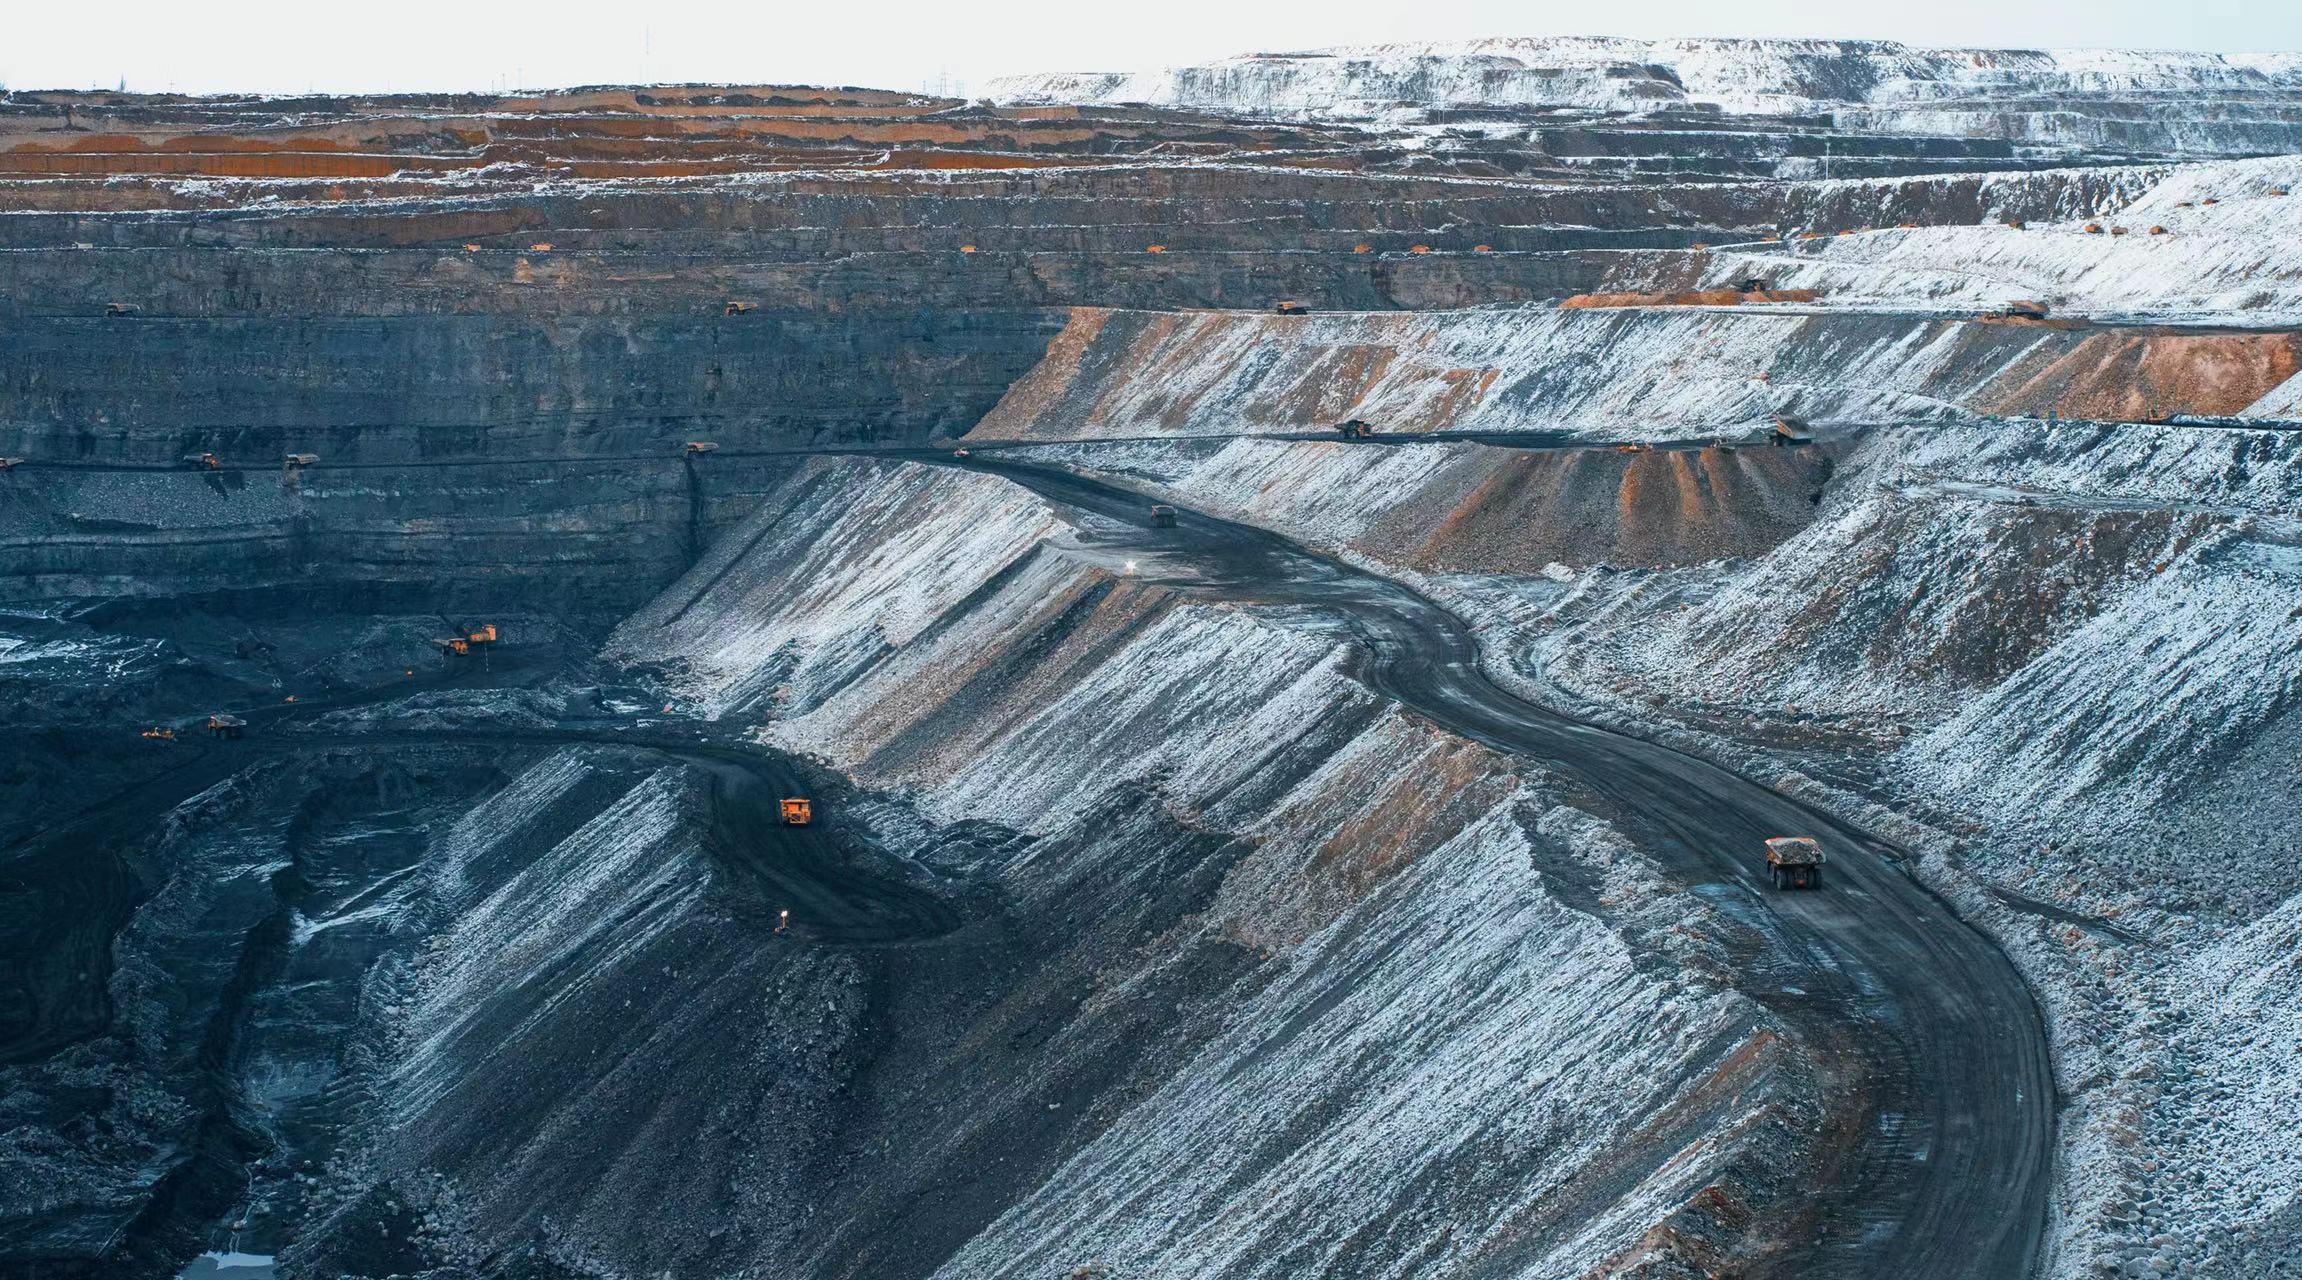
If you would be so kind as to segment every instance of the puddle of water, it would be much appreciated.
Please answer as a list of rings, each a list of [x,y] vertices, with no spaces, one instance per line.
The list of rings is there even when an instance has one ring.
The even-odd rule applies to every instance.
[[[274,1280],[274,1256],[235,1252],[208,1252],[195,1259],[178,1274],[178,1280]]]

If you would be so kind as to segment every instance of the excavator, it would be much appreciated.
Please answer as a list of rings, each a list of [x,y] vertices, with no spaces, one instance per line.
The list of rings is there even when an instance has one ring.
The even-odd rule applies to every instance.
[[[454,657],[468,656],[478,647],[493,645],[499,641],[499,631],[495,624],[488,623],[444,639],[435,640],[431,643],[443,650],[443,656]]]

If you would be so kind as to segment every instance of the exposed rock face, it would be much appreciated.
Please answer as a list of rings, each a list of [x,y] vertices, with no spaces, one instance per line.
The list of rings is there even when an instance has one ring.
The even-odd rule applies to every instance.
[[[2066,1123],[2076,1166],[2069,1202],[2085,1223],[2070,1244],[2072,1269],[2114,1258],[2154,1235],[2175,1236],[2180,1266],[2236,1275],[2268,1274],[2288,1197],[2187,1193],[2193,1170],[2218,1169],[2207,1181],[2250,1188],[2281,1175],[2279,1157],[2241,1137],[2291,1112],[2288,1072],[2258,1075],[2228,1104],[2209,1102],[2247,1058],[2229,1047],[2276,1026],[2292,966],[2259,948],[2285,928],[2296,893],[2292,790],[2264,772],[2294,737],[2302,637],[2295,615],[2295,451],[2291,434],[2187,428],[2032,427],[1864,442],[1813,527],[1685,611],[1600,626],[1550,667],[1577,687],[1629,690],[1669,667],[1675,693],[1774,720],[1793,707],[1802,726],[1786,734],[1867,737],[1877,793],[1968,836],[1952,846],[1976,882],[1970,909],[1995,915],[2057,1009],[2073,1106]],[[2137,955],[2162,948],[2194,959],[2137,963]],[[2124,1207],[2139,1195],[2158,1202],[2141,1216]],[[2138,1147],[2158,1152],[2154,1169],[2129,1154]]]
[[[1960,1188],[1968,1218],[2016,1213],[1999,1256],[2035,1255],[2056,1176],[2050,1275],[2125,1268],[2254,1280],[2293,1247],[2293,819],[2296,374],[2287,161],[2164,163],[2290,145],[2292,68],[2279,60],[1935,53],[1843,42],[1516,42],[1243,60],[1139,90],[1169,106],[984,106],[859,90],[614,88],[535,96],[264,100],[13,93],[0,99],[0,457],[0,635],[0,1079],[0,1273],[165,1276],[203,1247],[275,1254],[287,1275],[387,1277],[1297,1275],[1963,1274],[1951,1227],[1876,1209],[1974,1145],[1915,1108],[1951,1086],[1922,1013],[2036,1068],[1988,1105],[2046,1114],[2045,1039],[1989,928],[2047,1005],[2066,1118]],[[1769,900],[1743,847],[1826,815],[1715,769],[1757,800],[1730,831],[1647,805],[1701,771],[1599,777],[1591,725],[1562,719],[1549,755],[1408,698],[1398,668],[1415,645],[1572,712],[1695,745],[1902,840],[1938,900],[1847,831],[1844,898]],[[1853,901],[1934,961],[1958,938],[2004,978],[1896,1005],[1810,927]],[[1157,499],[1299,539],[1324,559],[1251,530],[1194,559],[1142,525]],[[1390,582],[1470,620],[1405,644],[1354,607]],[[1057,464],[1124,481],[1119,507],[1069,506],[1014,477]],[[1733,307],[1553,308],[1568,294],[1734,292]],[[1357,416],[1376,440],[1288,439]],[[2132,419],[2251,414],[2245,428]]]
[[[1387,434],[1498,432],[1600,440],[1742,437],[1769,430],[1780,415],[1839,425],[1949,420],[1972,414],[2157,417],[2243,412],[2293,378],[2302,344],[2293,332],[2197,334],[2162,329],[2061,327],[1820,308],[1545,309],[1284,316],[1076,311],[1038,368],[1017,384],[969,437],[996,440],[1055,440],[1137,435],[1214,436],[1319,432],[1356,418]]]
[[[411,766],[315,753],[300,762],[263,764],[200,790],[157,830],[114,832],[42,874],[43,845],[15,851],[12,868],[73,889],[79,920],[11,924],[10,973],[32,977],[10,1013],[5,1083],[7,1199],[0,1248],[12,1269],[165,1274],[209,1237],[209,1223],[234,1211],[254,1178],[280,1195],[301,1196],[287,1174],[290,1151],[307,1159],[330,1148],[344,1116],[337,1098],[345,1041],[370,1032],[361,994],[370,963],[396,949],[391,883],[422,858],[425,823],[449,819],[491,783],[486,761],[453,753]],[[76,992],[88,1007],[66,1006],[63,993]]]
[[[243,462],[308,451],[338,461],[623,454],[701,437],[754,446],[886,442],[966,430],[1034,363],[1070,305],[1263,309],[1283,298],[1359,310],[1542,302],[1593,287],[1615,251],[1751,238],[1790,229],[2090,215],[2140,187],[2144,170],[1919,178],[1873,186],[1542,187],[1410,176],[1380,139],[1339,131],[1232,125],[1179,113],[973,112],[898,97],[733,91],[633,106],[626,90],[530,102],[337,101],[300,103],[19,96],[0,136],[1,245],[8,247],[0,314],[0,454],[164,464],[201,450]],[[959,171],[921,163],[875,172],[906,130]],[[332,172],[329,163],[394,150],[391,175]],[[493,151],[504,131],[521,134],[515,165]],[[67,159],[108,177],[47,176]],[[823,150],[777,151],[828,129]],[[742,178],[709,177],[725,160]]]
[[[1270,441],[1046,446],[1029,452],[1122,478],[1150,496],[1270,526],[1413,581],[1489,621],[1498,669],[1592,707],[1637,707],[1636,722],[1680,724],[1768,754],[1747,760],[1817,794],[1845,786],[1946,831],[1872,810],[1930,853],[1927,871],[2014,950],[2053,1011],[2065,1090],[2066,1207],[2076,1216],[2057,1274],[2072,1274],[2143,1250],[2204,1274],[2268,1275],[2287,1238],[2283,1147],[2251,1138],[2291,1123],[2289,1071],[2263,1063],[2250,1046],[2285,1033],[2290,960],[2268,940],[2286,936],[2296,893],[2293,797],[2283,778],[2302,675],[2294,609],[2292,436],[2227,428],[2003,424],[1872,432],[1826,463],[1811,449],[1527,453],[1467,443],[1366,446]],[[1480,532],[1491,498],[1545,476],[1544,494],[1605,495],[1610,474],[1623,498],[1618,512],[1501,542]],[[1722,529],[1709,503],[1636,502],[1628,476],[1667,465],[1674,476],[1704,476],[1740,519]],[[1804,453],[1819,507],[1782,493]],[[1743,557],[1698,565],[1669,549],[1683,540]],[[2184,1189],[2202,1180],[2245,1189],[2191,1199]],[[2196,956],[2179,964],[2143,959],[2162,946]]]
[[[269,614],[290,594],[303,612],[395,608],[410,613],[562,608],[571,590],[606,619],[637,605],[686,566],[690,540],[711,525],[711,497],[672,454],[646,463],[601,463],[571,471],[524,468],[342,468],[285,478],[278,468],[202,474],[183,469],[142,472],[59,472],[19,488],[0,521],[14,571],[1,595],[16,601],[81,596],[168,599],[208,596],[243,614]],[[721,487],[739,467],[714,470],[710,487]]]
[[[1347,145],[1339,135],[1313,128],[1243,124],[1180,113],[1063,108],[1005,111],[942,98],[874,90],[796,86],[601,87],[515,95],[433,94],[286,97],[186,96],[49,91],[0,94],[0,176],[178,175],[225,178],[345,180],[357,186],[452,174],[494,186],[545,175],[556,178],[670,178],[808,168],[989,168],[1089,162],[1114,154],[1285,146],[1325,150]]]
[[[992,93],[1007,102],[1133,102],[1269,117],[1355,120],[1412,118],[1419,109],[1655,112],[1696,110],[1770,116],[1829,114],[1839,129],[2003,139],[2066,152],[2146,152],[2195,157],[2292,151],[2302,139],[2302,63],[2293,55],[2227,55],[2099,50],[1927,50],[1887,42],[1804,40],[1663,40],[1545,37],[1344,47],[1301,53],[1260,53],[1156,73],[1025,75],[997,82]]]
[[[1375,451],[1332,442],[1233,440],[1214,445],[1051,446],[1026,453],[1135,482],[1149,490],[1282,531],[1315,545],[1359,552],[1414,573],[1541,577],[1548,570],[1590,566],[1666,568],[1768,552],[1809,523],[1832,472],[1831,460],[1814,450],[1696,448],[1623,450],[1567,447],[1541,450],[1460,442],[1405,443]]]
[[[1141,946],[1126,968],[1189,972],[1229,953],[1245,1003],[1153,1014],[1139,999],[1180,997],[1169,982],[1093,978],[1071,1012],[1031,1031],[1047,1053],[1013,1089],[1067,1112],[1081,1086],[1066,1062],[1123,1020],[1147,1058],[1124,1067],[1129,1089],[1092,1102],[1096,1134],[1064,1142],[1062,1159],[937,1270],[946,1275],[1028,1274],[1089,1260],[1129,1269],[1448,1269],[1496,1256],[1536,1270],[1580,1270],[1629,1247],[1678,1203],[1732,1166],[1743,1196],[1768,1196],[1748,1144],[1786,1141],[1782,1072],[1797,1070],[1730,996],[1687,997],[1641,976],[1636,951],[1661,939],[1596,930],[1544,886],[1548,842],[1587,817],[1543,802],[1540,781],[1486,751],[1388,712],[1342,671],[1333,637],[1263,611],[1193,603],[1172,587],[1140,584],[1053,523],[1051,513],[1003,482],[903,466],[891,472],[828,466],[762,505],[754,538],[735,535],[616,640],[683,665],[682,685],[718,711],[773,715],[769,739],[818,753],[869,780],[912,788],[930,819],[989,818],[1039,841],[997,876],[1023,912],[1064,911],[1063,937],[1104,935],[1094,916],[1119,904],[1085,885],[1183,875],[1210,895]],[[1625,1075],[1697,1073],[1700,1113],[1735,1136],[1721,1142],[1683,1114],[1684,1095],[1622,1089]],[[1218,864],[1177,868],[1169,823],[1221,842]],[[1652,877],[1620,842],[1580,850],[1602,877]],[[1659,1058],[1653,1071],[1577,1051],[1594,1039]],[[1549,1154],[1487,1173],[1495,1151],[1525,1143]],[[1376,1050],[1404,1037],[1426,1046],[1408,1062]],[[1409,1137],[1435,1128],[1464,1135],[1435,1149]],[[1587,1222],[1596,1178],[1616,1208]],[[1626,1162],[1615,1138],[1655,1123]],[[1188,1038],[1154,1044],[1180,1013]],[[749,637],[761,616],[779,619],[776,636]]]
[[[2103,217],[2057,223],[1890,231],[1870,235],[1817,237],[1623,265],[1626,280],[1652,268],[1662,280],[1686,279],[1683,268],[1695,268],[1695,279],[1721,283],[1758,276],[1781,288],[1814,289],[1825,306],[1865,309],[2002,307],[2018,299],[2042,302],[2060,313],[2290,329],[2302,314],[2295,283],[2302,265],[2292,248],[2302,206],[2285,194],[2302,181],[2302,162],[2281,157],[2174,170],[2130,202]]]

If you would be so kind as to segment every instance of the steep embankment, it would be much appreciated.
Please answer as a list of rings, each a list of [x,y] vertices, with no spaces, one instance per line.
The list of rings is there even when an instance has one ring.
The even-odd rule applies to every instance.
[[[2302,226],[2302,202],[2286,194],[2302,182],[2302,162],[2281,158],[2175,167],[2130,202],[2091,218],[2059,219],[2049,225],[2008,213],[2002,225],[1894,229],[1721,249],[1708,254],[1649,258],[1624,265],[1616,279],[1625,287],[1711,287],[1757,275],[1780,287],[1815,290],[1824,306],[1861,310],[1999,307],[2018,299],[2042,302],[2061,313],[2280,329],[2302,322],[2302,257],[2293,249]]]
[[[2272,1011],[2291,980],[2291,961],[2268,948],[2296,903],[2293,790],[2275,775],[2290,752],[2302,700],[2301,490],[2291,434],[2168,427],[2031,427],[1883,434],[1854,451],[1813,527],[1680,611],[1602,621],[1551,660],[1550,671],[1588,690],[1659,705],[1709,708],[1713,724],[1747,737],[1872,743],[1877,792],[1964,835],[1941,872],[2002,895],[1966,898],[2020,954],[2056,1009],[2073,1169],[2064,1274],[2150,1249],[2202,1274],[2243,1275],[2290,1239],[2293,1204],[2276,1150],[2242,1136],[2294,1121],[2292,1071],[2237,1048],[2283,1025]]]
[[[536,699],[337,712],[171,818],[158,886],[82,912],[77,946],[116,950],[118,1024],[89,999],[69,1050],[11,1072],[21,1139],[10,1163],[72,1193],[10,1200],[10,1230],[57,1261],[155,1267],[224,1215],[252,1224],[236,1241],[333,1274],[726,1271],[802,1260],[817,1274],[1028,1274],[1056,1265],[1382,1268],[1404,1274],[1643,1267],[1691,1273],[1773,1253],[1811,1203],[1784,1172],[1846,1159],[1842,1144],[1864,1086],[1739,989],[1741,959],[1768,939],[1714,909],[1596,816],[1577,786],[1404,713],[1364,684],[1335,620],[1206,588],[1189,562],[1146,578],[1155,550],[1127,545],[1003,481],[913,466],[811,462],[615,642],[698,702],[911,795],[869,797],[737,747],[578,731],[576,749],[528,765],[557,739]],[[101,1142],[74,1127],[106,1056],[119,1105]],[[892,899],[942,906],[928,931],[874,928]],[[814,793],[816,828],[777,825],[775,796]],[[471,750],[428,726],[480,720]],[[229,774],[241,747],[197,754]],[[450,790],[419,771],[466,767]]]
[[[1374,139],[1325,137],[1310,154],[1255,135],[1184,145],[1222,122],[1154,114],[1150,121],[1081,116],[1047,165],[846,171],[773,165],[734,175],[539,184],[522,168],[372,181],[178,176],[160,159],[211,154],[155,145],[70,153],[125,166],[115,177],[0,179],[0,455],[50,462],[165,464],[203,450],[243,463],[309,451],[340,462],[619,455],[709,438],[731,446],[913,441],[969,427],[1037,360],[1068,305],[1263,308],[1283,298],[1368,311],[1542,301],[1592,289],[1618,254],[1824,228],[2086,215],[2118,204],[2150,176],[2140,168],[1955,175],[1860,183],[1537,184],[1381,171]],[[669,163],[725,142],[682,117],[646,145]],[[228,114],[203,126],[219,154],[263,158],[278,138],[232,134]],[[563,140],[633,121],[598,122],[571,106]],[[1133,148],[1183,146],[1154,160],[1121,161]]]
[[[1937,50],[1861,40],[1637,40],[1597,37],[1506,38],[1351,46],[1297,53],[1258,53],[1156,72],[1026,75],[995,82],[993,94],[1007,102],[1137,102],[1266,117],[1419,122],[1427,116],[1503,121],[1556,111],[1810,116],[1828,114],[1840,130],[1995,138],[2058,153],[2102,151],[2198,156],[2261,154],[2302,148],[2302,72],[2293,56],[2113,50]]]
[[[1042,362],[968,435],[983,439],[1044,440],[1310,432],[1359,417],[1383,433],[1546,432],[1599,441],[1736,437],[1766,431],[1778,415],[1831,424],[1947,419],[1984,413],[2036,415],[2123,409],[2141,400],[2153,414],[2237,412],[2279,388],[2302,362],[2302,340],[2289,333],[2215,335],[2014,325],[1909,315],[1666,307],[1289,316],[1076,310]]]
[[[383,760],[315,749],[294,760],[207,759],[117,798],[104,812],[10,853],[10,998],[0,1124],[0,1258],[27,1274],[169,1274],[251,1190],[250,1162],[328,1150],[343,1116],[329,1093],[344,1083],[344,1045],[374,1014],[362,1004],[362,971],[397,947],[390,910],[397,882],[423,854],[427,824],[448,822],[492,783],[489,760],[446,751],[425,760]],[[298,1202],[306,1192],[293,1178],[271,1177],[272,1192]]]
[[[1818,450],[1703,447],[1654,449],[1574,448],[1531,449],[1461,441],[1422,441],[1370,446],[1334,441],[1226,440],[1041,446],[1019,451],[1019,455],[1123,479],[1148,493],[1184,501],[1199,509],[1281,532],[1315,546],[1353,552],[1417,574],[1540,577],[1562,565],[1665,568],[1766,552],[1807,525],[1831,473],[1831,461]]]
[[[1874,231],[1701,253],[1624,255],[1609,287],[1667,292],[1763,279],[1821,294],[1793,315],[1746,307],[1287,317],[1082,313],[982,428],[988,438],[1051,442],[1022,454],[1120,478],[1145,493],[1283,531],[1420,585],[1480,619],[1490,665],[1518,685],[1716,752],[1898,831],[1925,854],[1924,873],[2013,955],[2049,1010],[2065,1112],[2056,1276],[2114,1267],[2257,1277],[2295,1240],[2286,1159],[2260,1137],[2292,1122],[2293,1080],[2258,1047],[2286,1033],[2296,814],[2278,764],[2291,750],[2302,683],[2295,438],[2288,430],[2138,424],[2180,413],[2290,417],[2298,346],[2286,330],[2291,162],[2257,161],[2179,168],[2099,223]],[[1789,449],[1512,450],[1464,441],[1319,442],[1208,438],[1321,429],[1356,415],[1392,437],[1435,429],[1662,442],[1746,430],[1775,415],[1876,424]],[[2083,318],[1980,322],[1940,314],[2019,298]]]
[[[1063,1137],[989,1177],[1009,1190],[949,1244],[951,1275],[1021,1274],[1054,1262],[1150,1267],[1226,1265],[1269,1275],[1334,1264],[1444,1275],[1491,1258],[1538,1270],[1583,1269],[1619,1253],[1685,1206],[1655,1247],[1690,1261],[1748,1248],[1782,1206],[1749,1158],[1760,1147],[1781,1159],[1808,1122],[1774,1109],[1794,1065],[1753,1008],[1682,963],[1650,964],[1662,918],[1695,908],[1634,851],[1562,802],[1541,775],[1398,713],[1349,676],[1337,636],[1288,610],[1193,599],[1187,563],[1164,570],[1063,523],[1021,489],[987,478],[906,466],[821,463],[617,638],[616,647],[674,663],[674,684],[714,709],[769,718],[766,735],[914,793],[928,818],[992,820],[1035,838],[1028,855],[986,868],[1022,920],[1060,912],[1053,951],[986,1020],[1014,1026],[1041,989],[1098,955],[1089,993],[1030,1016],[1034,1053],[1013,1081],[983,1067],[998,1035],[971,1036],[973,1073],[938,1072],[985,1113],[961,1129],[920,1135],[905,1169],[933,1168],[982,1142],[1024,1095],[1054,1102]],[[855,1217],[814,1257],[916,1257]],[[1139,915],[1188,884],[1188,914],[1155,924]],[[1134,1045],[1106,1088],[1078,1072]],[[1114,911],[1136,941],[1111,954]],[[1604,1060],[1574,1046],[1612,1044]]]
[[[2271,429],[2004,422],[1877,427],[1828,448],[1515,451],[1470,443],[1364,444],[1246,440],[1051,445],[1026,454],[1119,477],[1153,495],[1275,528],[1428,586],[1484,619],[1491,655],[1535,688],[1561,683],[1599,708],[1632,707],[1637,724],[1698,728],[1720,749],[1823,795],[1803,769],[1959,834],[1901,826],[1930,855],[1927,873],[2015,954],[2051,1009],[2067,1112],[2060,1274],[2154,1258],[2212,1275],[2253,1275],[2291,1233],[2277,1147],[2248,1138],[2287,1123],[2288,1073],[2251,1051],[2292,974],[2273,946],[2294,910],[2292,795],[2277,778],[2301,685],[2294,436]],[[1152,365],[1144,383],[1117,356],[1094,370],[1106,409],[1091,429],[1119,437],[1160,433],[1160,392],[1205,374],[1187,365]],[[1363,335],[1379,354],[1387,318]],[[2193,1196],[2201,1178],[2232,1190]]]
[[[719,505],[773,484],[783,462],[728,460],[701,471],[667,450],[621,461],[537,465],[352,467],[339,462],[288,474],[276,466],[216,471],[189,468],[119,471],[40,468],[6,476],[10,499],[0,510],[0,599],[19,602],[108,597],[121,615],[141,599],[159,610],[202,599],[244,622],[292,613],[446,612],[527,610],[556,614],[572,598],[596,625],[636,607],[691,562],[696,536],[716,527]]]

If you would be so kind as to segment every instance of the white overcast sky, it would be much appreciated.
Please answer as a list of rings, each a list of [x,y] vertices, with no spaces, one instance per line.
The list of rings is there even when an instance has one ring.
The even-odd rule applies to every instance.
[[[10,88],[126,86],[132,90],[283,92],[478,89],[651,81],[856,84],[916,90],[945,75],[964,88],[1017,71],[1134,69],[1198,61],[1234,53],[1386,40],[1557,34],[1864,37],[1966,47],[2110,47],[2245,51],[2302,50],[2302,0],[1925,0],[1888,4],[1857,0],[1827,5],[1795,0],[1607,0],[1606,4],[1407,0],[909,0],[555,0],[554,4],[377,0],[6,0],[0,7],[0,84]]]

